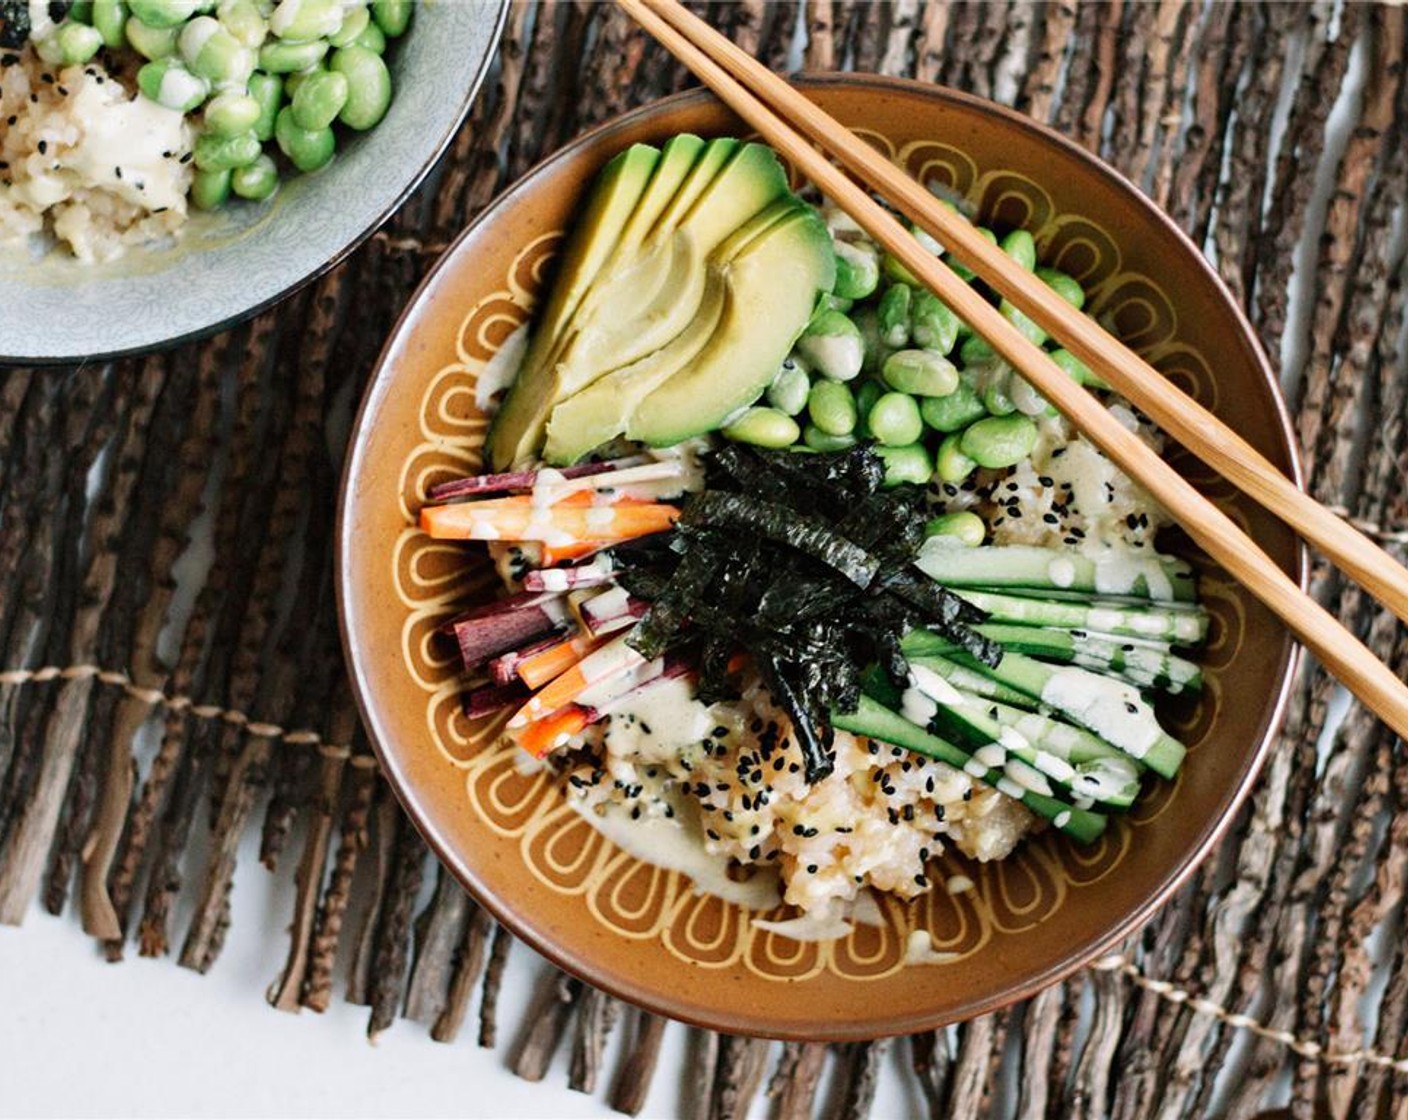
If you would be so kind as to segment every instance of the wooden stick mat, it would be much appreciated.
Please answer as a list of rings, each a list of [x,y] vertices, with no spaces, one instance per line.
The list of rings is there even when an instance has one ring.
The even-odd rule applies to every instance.
[[[513,7],[496,69],[448,156],[416,198],[345,264],[281,307],[200,345],[104,367],[0,373],[0,921],[18,924],[37,893],[55,915],[72,906],[108,956],[169,954],[199,972],[214,967],[239,908],[230,891],[240,837],[258,828],[264,865],[297,881],[288,944],[269,936],[273,1005],[325,1009],[335,994],[368,1008],[372,1036],[409,1017],[445,1043],[464,1033],[507,1048],[517,1073],[540,1080],[555,1052],[570,1047],[570,1085],[633,1113],[645,1102],[665,1025],[546,967],[537,1007],[500,1007],[497,991],[513,941],[437,867],[380,777],[355,715],[339,651],[329,555],[334,492],[351,414],[384,336],[433,258],[499,191],[583,128],[688,84],[681,70],[611,5],[550,0]],[[851,68],[920,77],[1013,104],[1104,156],[1143,187],[1205,249],[1283,370],[1313,495],[1408,556],[1408,363],[1405,359],[1405,201],[1408,197],[1408,88],[1403,67],[1408,8],[1357,4],[1130,2],[745,0],[696,8],[777,70]],[[837,1046],[770,1043],[695,1032],[699,1117],[742,1117],[762,1092],[779,1118],[868,1116],[885,1053],[898,1046],[932,1117],[1251,1117],[1286,1106],[1293,1117],[1408,1117],[1408,749],[1353,703],[1342,720],[1334,683],[1312,666],[1302,672],[1281,741],[1236,827],[1186,888],[1118,953],[1025,1003],[954,1028],[895,1041]],[[1314,568],[1315,594],[1400,674],[1408,673],[1408,632],[1327,568]],[[613,1028],[629,1035],[621,1068],[603,1069],[604,1040]],[[427,877],[435,879],[430,904],[415,910]],[[196,838],[211,854],[197,865],[188,855]],[[1293,270],[1308,296],[1290,300]]]

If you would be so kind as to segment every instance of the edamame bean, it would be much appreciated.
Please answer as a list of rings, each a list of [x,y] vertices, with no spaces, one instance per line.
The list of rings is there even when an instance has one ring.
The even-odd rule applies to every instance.
[[[258,67],[269,73],[286,74],[308,69],[318,64],[328,52],[328,43],[324,40],[304,42],[269,40],[258,51]]]
[[[1036,250],[1034,240],[1031,234],[1021,228],[1010,231],[1000,242],[1001,249],[1025,270],[1030,272],[1034,270],[1036,261]]]
[[[182,112],[190,112],[203,103],[210,90],[204,79],[189,72],[175,59],[169,57],[146,63],[137,73],[137,83],[140,90],[147,97],[170,109]]]
[[[245,94],[228,91],[216,95],[204,106],[203,121],[207,134],[223,137],[230,137],[245,133],[251,133],[261,116],[261,105],[254,97]]]
[[[1038,267],[1034,273],[1065,300],[1078,310],[1084,307],[1085,293],[1079,282],[1069,275],[1058,270],[1046,267]]]
[[[991,469],[1009,468],[1029,456],[1036,442],[1038,433],[1035,423],[1027,416],[1015,414],[1010,416],[992,417],[977,421],[962,432],[960,450],[979,465]]]
[[[187,23],[181,32],[178,41],[181,54],[190,70],[214,84],[231,87],[243,87],[254,68],[255,54],[243,46],[214,17],[200,16]]]
[[[865,358],[865,348],[859,328],[845,313],[833,310],[823,310],[812,318],[795,344],[795,349],[811,370],[824,377],[839,381],[850,381],[859,374]]]
[[[722,430],[722,434],[730,440],[767,448],[784,448],[796,442],[802,433],[792,417],[777,409],[765,407],[752,407]]]
[[[979,395],[967,381],[961,379],[954,391],[945,396],[924,398],[920,403],[921,417],[931,429],[944,433],[958,431],[974,421],[987,415],[987,409]]]
[[[233,136],[225,137],[205,132],[197,138],[194,147],[194,161],[198,169],[206,171],[222,171],[245,167],[257,160],[262,150],[260,142],[252,132],[246,132]]]
[[[231,170],[213,171],[197,170],[193,177],[190,192],[191,201],[199,210],[212,211],[220,209],[229,197],[231,185]]]
[[[369,21],[364,29],[349,45],[363,48],[379,55],[385,52],[387,45],[386,35],[374,21]]]
[[[912,293],[910,309],[910,338],[916,346],[945,355],[949,354],[955,345],[960,327],[960,321],[955,313],[931,292],[924,288],[919,288]]]
[[[996,416],[1009,415],[1017,409],[1009,394],[1009,388],[1013,377],[1011,366],[997,358],[974,368],[977,374],[975,384],[988,412]]]
[[[177,28],[154,28],[134,15],[127,19],[124,29],[124,34],[127,41],[139,54],[151,61],[157,61],[175,54],[178,34]]]
[[[977,276],[957,259],[951,258],[948,263],[957,276],[970,284]],[[988,227],[975,227],[978,234],[995,246],[999,243],[995,233]]]
[[[911,396],[898,392],[883,393],[874,403],[867,414],[867,425],[871,434],[884,445],[892,447],[902,446],[916,442],[923,433],[923,425],[917,401]]]
[[[835,436],[848,435],[854,430],[858,419],[858,411],[855,399],[846,385],[840,382],[822,380],[812,386],[808,400],[808,414],[814,426],[826,434]]]
[[[371,9],[374,20],[387,37],[396,38],[405,32],[411,19],[413,7],[411,0],[372,0]]]
[[[862,382],[856,393],[856,400],[858,417],[857,432],[862,435],[869,435],[868,416],[876,401],[883,395],[885,390],[875,381],[867,380]]]
[[[285,106],[276,116],[275,137],[280,149],[300,171],[309,172],[317,170],[326,165],[332,158],[335,148],[335,138],[331,129],[311,130],[300,129],[292,117],[291,107]]]
[[[202,5],[202,0],[128,0],[128,6],[133,16],[149,27],[157,29],[177,28],[195,15]]]
[[[874,449],[884,464],[884,486],[893,487],[906,483],[925,486],[934,474],[934,464],[927,449],[920,443],[914,442],[906,445],[894,447],[881,446]]]
[[[224,28],[243,46],[256,52],[268,38],[268,24],[258,5],[252,0],[221,0],[217,7],[217,18]]]
[[[89,62],[104,45],[103,33],[91,26],[70,20],[58,27],[54,34],[55,45],[61,65],[79,65]]]
[[[348,87],[348,97],[337,118],[346,126],[359,131],[372,128],[384,117],[391,100],[391,78],[385,63],[379,55],[363,47],[352,46],[335,50],[328,69],[344,76]]]
[[[958,370],[942,355],[922,349],[904,349],[891,354],[882,367],[882,377],[891,388],[903,393],[926,397],[943,397],[953,392],[959,384]]]
[[[867,244],[835,240],[834,244],[837,268],[833,293],[839,297],[851,299],[863,299],[873,294],[879,283],[879,262],[875,250]]]
[[[127,9],[123,0],[94,0],[93,25],[102,35],[104,46],[115,49],[127,45],[124,27],[127,19]]]
[[[353,45],[366,29],[371,19],[370,10],[364,4],[345,10],[341,27],[334,33],[328,36],[331,47],[337,48]]]
[[[1038,324],[1008,300],[1002,299],[999,309],[1001,314],[1006,318],[1030,341],[1037,345],[1042,345],[1048,337],[1047,332]]]
[[[820,452],[831,452],[843,450],[854,446],[857,441],[853,434],[839,435],[832,435],[824,432],[813,424],[807,424],[803,431],[803,442],[807,448]]]
[[[788,358],[783,363],[766,393],[766,399],[771,406],[789,415],[795,416],[804,410],[807,405],[811,384],[805,369],[794,359]]]
[[[348,93],[347,79],[341,74],[331,71],[315,71],[300,83],[292,97],[291,106],[293,118],[300,128],[315,130],[330,127],[347,101]]]
[[[881,340],[875,308],[867,304],[857,308],[851,318],[861,336],[863,348],[862,371],[866,373],[877,373],[883,364],[884,358],[889,354],[889,349]]]
[[[282,81],[276,76],[256,71],[248,80],[248,94],[259,104],[260,112],[258,119],[250,128],[261,141],[267,141],[274,136],[276,118],[282,103]]]
[[[889,286],[881,297],[876,313],[880,340],[887,346],[893,349],[903,348],[909,344],[909,323],[913,289],[903,283],[896,283]]]
[[[960,359],[965,367],[970,367],[992,361],[996,358],[996,353],[988,342],[981,335],[973,334],[965,339],[959,351]]]
[[[231,177],[231,190],[239,197],[253,201],[264,201],[274,194],[278,185],[278,170],[272,158],[266,154],[261,154],[255,161],[243,167],[233,170]]]
[[[1044,397],[1025,378],[1014,373],[1010,380],[1008,391],[1008,396],[1017,412],[1030,416],[1054,415],[1056,411]]]
[[[1106,390],[1110,387],[1086,365],[1067,350],[1063,348],[1051,352],[1050,356],[1053,362],[1078,383],[1093,389]]]
[[[962,432],[954,432],[945,438],[940,444],[935,460],[935,475],[942,481],[955,484],[961,483],[965,479],[975,470],[978,464],[961,450]]]
[[[960,545],[968,547],[979,547],[986,537],[986,527],[981,517],[967,509],[943,514],[930,519],[926,523],[924,529],[926,539],[941,537],[949,539]]]
[[[276,37],[291,41],[308,41],[327,37],[339,32],[343,21],[343,12],[340,0],[280,0],[269,18],[269,29]]]

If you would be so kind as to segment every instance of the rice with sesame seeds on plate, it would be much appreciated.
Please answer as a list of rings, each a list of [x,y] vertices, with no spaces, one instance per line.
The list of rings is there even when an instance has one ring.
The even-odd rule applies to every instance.
[[[112,260],[131,246],[145,245],[175,235],[186,222],[193,132],[184,115],[129,92],[96,62],[60,68],[46,66],[29,46],[0,52],[0,162],[0,246],[38,253],[57,243],[85,263]]]

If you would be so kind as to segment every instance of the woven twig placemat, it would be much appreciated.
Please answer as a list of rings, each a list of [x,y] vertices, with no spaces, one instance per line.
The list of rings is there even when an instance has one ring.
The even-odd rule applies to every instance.
[[[638,1111],[652,1076],[664,1023],[631,1010],[623,1068],[602,1070],[603,1041],[625,1009],[576,981],[548,973],[538,1008],[498,1007],[497,992],[512,939],[438,869],[380,778],[356,721],[338,649],[329,557],[333,493],[351,409],[393,319],[436,254],[498,191],[581,129],[687,83],[681,70],[610,5],[554,2],[514,7],[496,71],[438,173],[366,248],[285,306],[203,344],[102,368],[0,374],[0,921],[18,923],[37,892],[54,914],[72,904],[109,956],[169,954],[201,972],[216,964],[229,923],[241,918],[229,895],[239,837],[260,828],[262,862],[298,884],[286,962],[270,994],[275,1007],[325,1009],[339,985],[380,1033],[404,1014],[448,1042],[477,1009],[479,1042],[513,1039],[512,1067],[538,1078],[562,1044],[571,1046],[571,1084]],[[1403,203],[1408,194],[1403,8],[1327,4],[930,2],[744,1],[699,10],[775,68],[853,68],[914,75],[1005,101],[1057,127],[1128,173],[1205,248],[1283,369],[1314,493],[1404,557],[1408,539]],[[1286,729],[1252,800],[1214,859],[1122,952],[1020,1006],[947,1030],[893,1043],[788,1046],[698,1033],[700,1117],[740,1117],[765,1087],[777,1116],[866,1116],[886,1049],[901,1045],[933,1117],[1250,1117],[1290,1096],[1293,1116],[1408,1117],[1408,959],[1402,925],[1408,861],[1408,762],[1403,745],[1357,706],[1326,736],[1335,684],[1312,667],[1299,681]],[[1328,568],[1315,568],[1315,593],[1400,673],[1408,672],[1408,634]],[[1302,307],[1287,299],[1293,268],[1309,279]],[[413,912],[426,876],[438,877],[429,907]],[[189,927],[172,921],[181,895],[195,907]],[[822,1100],[817,1087],[831,1066],[839,1090]],[[193,875],[192,839],[211,851]],[[351,974],[332,972],[343,943]]]

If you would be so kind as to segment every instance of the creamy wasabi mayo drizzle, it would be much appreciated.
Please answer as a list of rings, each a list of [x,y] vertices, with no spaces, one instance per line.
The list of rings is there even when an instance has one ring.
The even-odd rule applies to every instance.
[[[906,940],[904,963],[908,965],[943,964],[959,959],[959,954],[937,950],[934,945],[932,936],[928,930],[917,929],[911,932]]]
[[[55,154],[56,169],[32,177],[16,186],[33,206],[46,206],[67,195],[74,178],[86,186],[103,189],[145,209],[186,212],[186,174],[179,169],[179,158],[191,150],[191,133],[181,112],[168,109],[140,94],[128,101],[118,82],[85,80],[70,96],[71,112],[81,132],[75,145]]]
[[[736,881],[729,876],[729,860],[724,856],[710,854],[705,848],[702,834],[688,804],[682,801],[676,805],[675,817],[644,817],[633,821],[629,812],[610,805],[603,805],[600,811],[584,804],[580,799],[572,798],[568,802],[593,827],[633,857],[656,866],[682,873],[693,882],[698,892],[716,896],[727,902],[757,910],[771,909],[781,903],[780,879],[771,868],[756,868],[746,881]]]
[[[482,412],[491,413],[497,410],[496,394],[507,389],[517,376],[526,354],[529,341],[528,323],[525,323],[512,332],[480,371],[475,387],[475,405]]]
[[[1042,690],[1041,701],[1069,712],[1086,728],[1124,750],[1136,759],[1144,757],[1159,738],[1160,732],[1153,714],[1136,689],[1117,680],[1075,668],[1058,668],[1053,671]]]

